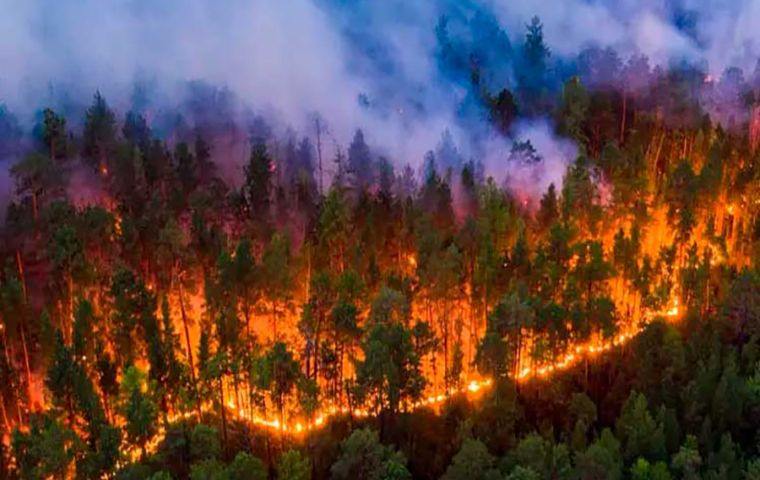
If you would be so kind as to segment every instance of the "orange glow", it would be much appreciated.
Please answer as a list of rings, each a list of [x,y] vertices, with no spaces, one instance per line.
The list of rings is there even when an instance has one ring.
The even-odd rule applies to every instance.
[[[679,300],[675,296],[666,310],[660,311],[649,311],[644,313],[639,323],[625,327],[613,337],[607,339],[596,336],[589,342],[567,346],[566,353],[552,362],[522,366],[517,374],[511,376],[514,380],[521,383],[536,380],[546,381],[556,373],[569,370],[583,361],[600,355],[626,344],[642,330],[645,325],[657,317],[676,318],[679,314]],[[248,422],[252,425],[297,437],[319,429],[325,426],[331,418],[350,414],[357,418],[365,418],[374,414],[370,408],[360,407],[350,410],[346,407],[326,406],[314,413],[312,420],[295,417],[283,420],[251,413],[251,411],[238,406],[234,400],[229,399],[225,403],[229,415],[239,421]],[[463,387],[430,393],[425,398],[404,407],[405,412],[423,408],[435,408],[457,395],[478,396],[489,389],[494,383],[492,378],[472,378],[463,383]],[[148,451],[155,451],[164,435],[163,427],[157,436],[150,442]],[[195,412],[187,412],[169,417],[170,422],[195,417]],[[212,412],[215,407],[210,403],[202,406],[202,412]],[[139,452],[129,452],[135,458],[139,458]]]

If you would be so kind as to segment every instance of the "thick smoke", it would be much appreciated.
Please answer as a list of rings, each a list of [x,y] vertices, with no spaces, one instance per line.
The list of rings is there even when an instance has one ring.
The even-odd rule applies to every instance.
[[[561,186],[566,167],[577,156],[577,149],[574,143],[568,140],[556,138],[552,131],[552,126],[545,121],[536,122],[519,122],[515,128],[515,140],[510,148],[506,163],[502,168],[506,173],[504,180],[508,188],[515,193],[519,200],[525,203],[537,200],[536,193],[546,191],[552,183],[558,188]],[[497,170],[495,166],[489,165],[491,171]]]
[[[314,136],[316,113],[324,122],[324,147],[328,156],[347,146],[356,128],[362,128],[372,149],[399,165],[419,166],[426,152],[436,145],[447,130],[465,158],[483,157],[489,173],[502,180],[513,143],[493,132],[473,95],[470,79],[458,77],[440,65],[437,25],[443,16],[449,19],[450,34],[468,43],[489,66],[492,77],[481,80],[497,90],[515,85],[514,59],[531,16],[540,15],[553,61],[574,57],[584,46],[613,46],[623,54],[644,53],[656,64],[684,58],[709,65],[709,70],[719,72],[730,64],[752,69],[758,44],[754,29],[760,19],[760,6],[757,1],[693,0],[547,0],[528,2],[501,0],[370,1],[316,0],[232,0],[224,2],[209,0],[136,0],[104,1],[0,0],[0,101],[19,117],[24,130],[30,131],[37,109],[51,105],[77,122],[95,90],[100,90],[120,115],[133,107],[148,112],[153,128],[169,134],[176,125],[161,115],[197,96],[199,89],[242,126],[261,114],[281,132],[291,128],[303,135]],[[560,180],[564,169],[552,159],[569,160],[565,142],[555,139],[550,125],[538,121],[512,130],[517,140],[531,140],[546,160],[538,187]],[[245,151],[237,147],[247,138],[247,127],[241,127],[220,150],[237,166],[244,161]],[[514,171],[511,182],[527,173]]]
[[[531,15],[539,15],[545,26],[546,37],[553,50],[560,55],[574,55],[582,48],[595,45],[612,46],[624,54],[640,53],[649,57],[653,63],[665,64],[672,60],[686,58],[695,62],[703,62],[716,77],[726,68],[734,66],[751,71],[755,66],[760,45],[757,28],[760,17],[760,3],[755,0],[607,0],[596,1],[578,0],[546,0],[538,2],[514,2],[497,0],[492,3],[503,24],[511,29],[519,28]]]

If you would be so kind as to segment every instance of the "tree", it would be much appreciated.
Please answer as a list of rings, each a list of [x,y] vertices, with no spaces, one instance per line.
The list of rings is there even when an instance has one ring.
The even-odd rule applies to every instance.
[[[484,336],[478,345],[475,361],[479,372],[485,376],[494,377],[505,377],[509,372],[509,352],[507,344],[499,333],[493,330],[487,330]]]
[[[45,478],[64,479],[70,476],[72,463],[78,451],[81,447],[81,441],[73,431],[65,426],[51,414],[33,415],[30,421],[30,428],[28,432],[14,431],[12,438],[12,449],[21,478]]]
[[[250,337],[252,334],[250,324],[252,312],[258,301],[260,296],[260,284],[261,280],[258,276],[259,272],[259,266],[252,254],[251,250],[252,246],[249,240],[243,239],[238,244],[235,250],[234,258],[232,263],[234,283],[238,303],[244,319],[246,327],[246,334]]]
[[[85,360],[89,356],[91,363],[95,358],[95,335],[93,335],[93,331],[96,321],[92,304],[87,300],[81,298],[74,313],[74,320],[72,340],[72,352],[74,356]]]
[[[374,399],[376,412],[386,409],[393,413],[397,412],[401,405],[407,406],[421,397],[425,384],[425,380],[421,373],[419,357],[414,350],[410,331],[398,323],[375,323],[362,346],[365,360],[356,362],[356,381],[361,397]]]
[[[221,445],[219,439],[218,431],[214,428],[203,424],[197,424],[194,428],[190,436],[190,455],[193,460],[201,460],[218,459],[221,455]]]
[[[639,458],[631,467],[631,480],[670,480],[671,476],[666,464],[663,462],[658,462],[653,465],[643,458]]]
[[[507,89],[502,89],[498,95],[490,97],[490,107],[491,121],[495,124],[497,129],[503,134],[507,134],[511,126],[518,116],[518,108],[513,93]]]
[[[373,166],[369,148],[365,142],[363,130],[357,129],[348,150],[348,171],[353,181],[353,186],[358,192],[367,188],[373,183]]]
[[[175,332],[169,310],[168,299],[164,297],[161,304],[162,318],[161,330],[149,339],[148,356],[150,366],[149,377],[154,383],[156,394],[160,403],[159,407],[164,414],[168,413],[168,402],[170,397],[176,397],[179,392],[182,373],[182,367],[175,353],[180,350],[178,336]]]
[[[488,452],[487,448],[480,440],[468,438],[464,440],[458,452],[453,458],[442,479],[447,480],[480,480],[495,479],[499,477],[498,470],[494,469],[495,458]]]
[[[619,480],[622,476],[622,468],[623,464],[620,452],[620,444],[608,429],[605,429],[598,440],[588,447],[586,451],[578,455],[576,461],[576,467],[581,479],[586,480]]]
[[[280,424],[284,426],[284,410],[286,399],[294,390],[298,382],[300,375],[299,363],[293,358],[292,354],[284,342],[276,341],[262,359],[259,376],[260,387],[269,391],[270,397],[278,413]]]
[[[517,446],[510,454],[510,463],[529,468],[538,474],[540,478],[569,479],[573,477],[573,471],[570,459],[570,452],[564,444],[555,445],[551,440],[545,439],[533,433],[528,435],[519,442]]]
[[[310,280],[308,303],[304,306],[302,318],[298,325],[299,329],[306,339],[306,375],[310,378],[319,378],[319,368],[322,351],[320,344],[323,332],[328,328],[327,316],[334,302],[335,296],[332,279],[329,272],[323,270],[315,273]]]
[[[42,111],[42,124],[38,126],[40,139],[47,150],[49,159],[54,162],[68,157],[70,153],[70,147],[68,135],[66,128],[66,119],[48,107]]]
[[[676,471],[680,472],[684,480],[695,480],[701,478],[700,470],[702,463],[702,459],[700,455],[697,443],[697,439],[692,435],[687,435],[684,444],[672,458],[671,462],[672,468]]]
[[[559,219],[559,203],[556,190],[554,183],[551,183],[548,188],[546,193],[541,198],[539,210],[536,217],[539,227],[541,231],[546,231],[553,223]]]
[[[192,465],[189,480],[228,480],[229,476],[224,464],[217,460],[211,459],[207,459]]]
[[[261,265],[263,278],[267,279],[264,285],[264,294],[271,306],[273,339],[276,343],[278,339],[278,319],[283,309],[289,308],[294,286],[290,271],[290,249],[287,238],[277,232],[272,238],[263,254]]]
[[[657,424],[648,411],[647,401],[643,394],[632,392],[624,404],[619,418],[616,425],[617,436],[623,445],[623,455],[629,462],[641,457],[653,461],[664,460],[666,453],[663,426]]]
[[[346,261],[346,254],[350,237],[349,212],[341,190],[333,187],[329,190],[320,210],[317,227],[318,233],[318,251],[325,253],[330,268],[334,271],[343,272]]]
[[[75,281],[80,281],[87,275],[88,267],[85,257],[85,252],[82,244],[73,225],[67,224],[55,229],[48,254],[51,261],[53,271],[50,279],[59,286],[60,290],[66,292],[65,303],[67,307],[63,315],[64,319],[75,316],[74,296],[75,296],[74,288]],[[71,326],[63,319],[63,330],[67,338],[71,338]]]
[[[61,332],[56,330],[56,341],[52,361],[48,369],[45,381],[45,385],[52,395],[53,404],[68,413],[68,426],[75,429],[79,423],[79,417],[82,413],[95,414],[96,412],[82,411],[91,405],[96,398],[93,387],[80,363],[75,359],[71,350],[64,342]]]
[[[252,144],[251,153],[248,164],[245,169],[245,179],[242,193],[247,203],[249,210],[251,216],[259,222],[266,224],[269,220],[272,186],[272,174],[274,167],[271,159],[267,150],[266,144],[262,141],[257,141]]]
[[[109,158],[114,152],[116,140],[116,123],[114,114],[99,91],[95,93],[92,105],[87,109],[82,141],[83,143],[82,150],[85,157],[103,176],[108,176],[109,166]]]
[[[148,478],[148,480],[172,480],[172,477],[168,472],[164,471],[160,471],[153,474],[153,475]]]
[[[19,272],[23,278],[18,278],[13,270],[8,268],[5,273],[5,278],[0,287],[0,308],[2,324],[2,332],[6,362],[10,368],[9,337],[15,340],[17,334],[21,343],[27,391],[30,403],[33,399],[32,384],[32,376],[30,362],[30,348],[28,337],[30,336],[28,319],[30,312],[25,281],[23,277],[23,272]],[[20,266],[19,257],[17,253],[17,261]]]
[[[533,327],[535,323],[535,313],[530,306],[520,298],[517,293],[513,293],[504,297],[492,311],[488,319],[488,329],[507,341],[512,348],[507,357],[511,373],[518,373],[523,347],[523,330],[527,330]],[[499,347],[497,343],[492,343],[491,348]],[[499,353],[494,350],[494,354]]]
[[[356,344],[362,335],[362,331],[359,326],[359,312],[357,307],[353,303],[349,303],[351,297],[342,293],[338,295],[343,298],[335,304],[330,314],[330,319],[331,327],[334,337],[334,348],[337,353],[337,368],[338,374],[335,380],[335,388],[339,389],[343,382],[344,362],[347,351],[350,361],[352,361]],[[338,395],[340,400],[341,394]]]
[[[675,167],[671,175],[667,178],[668,182],[665,189],[665,197],[668,207],[668,220],[677,225],[677,238],[682,246],[689,238],[695,222],[694,213],[699,186],[697,177],[695,174],[689,161],[683,158]]]
[[[720,311],[720,316],[724,334],[731,338],[748,338],[754,335],[760,334],[760,275],[750,270],[744,270],[731,284]]]
[[[186,142],[181,142],[176,145],[173,156],[176,167],[176,175],[183,194],[187,196],[194,191],[198,184],[198,164],[196,156],[191,151],[189,146]]]
[[[535,471],[528,467],[516,466],[512,471],[506,478],[508,480],[537,480],[541,478]]]
[[[143,459],[147,454],[145,447],[146,443],[157,433],[157,425],[158,413],[156,405],[147,394],[141,390],[145,387],[131,388],[127,402],[123,407],[122,413],[126,420],[126,432],[128,440],[134,445],[141,447]]]
[[[122,129],[122,133],[125,139],[140,149],[143,154],[147,154],[150,147],[152,133],[147,123],[145,116],[136,111],[130,110],[125,117]]]
[[[540,110],[541,97],[547,85],[547,62],[551,53],[543,40],[543,26],[539,18],[534,16],[526,26],[527,32],[522,46],[521,59],[522,67],[518,76],[518,83],[523,100],[520,104],[524,106],[523,110],[531,114],[537,114]]]
[[[277,478],[280,480],[309,480],[311,477],[311,467],[309,459],[302,456],[298,450],[291,449],[282,454],[277,463]]]
[[[49,157],[36,153],[28,153],[22,160],[11,167],[11,174],[15,180],[17,193],[22,200],[28,198],[31,203],[33,221],[37,222],[40,210],[53,198],[59,194],[64,184],[62,180],[63,176],[61,170]]]
[[[747,463],[745,471],[744,476],[746,480],[756,480],[760,479],[760,459],[753,459]]]
[[[267,471],[265,465],[260,459],[245,452],[239,452],[227,468],[227,473],[229,480],[267,480]]]
[[[380,480],[386,478],[401,479],[410,477],[404,466],[406,462],[401,454],[381,444],[377,433],[367,428],[354,430],[340,445],[340,453],[337,459],[330,469],[332,480]],[[385,476],[389,472],[394,472],[393,476]]]
[[[111,319],[113,325],[117,343],[119,347],[118,351],[123,364],[127,364],[132,360],[139,357],[143,357],[149,339],[158,334],[158,322],[156,316],[157,305],[155,295],[146,286],[144,282],[131,271],[122,268],[116,271],[113,275],[110,288],[110,294],[113,303]]]
[[[563,134],[575,140],[578,145],[582,147],[586,146],[588,142],[588,138],[585,132],[585,125],[589,111],[590,102],[588,93],[585,89],[578,77],[573,77],[565,83],[562,93],[562,98],[557,115],[560,120],[559,130]]]

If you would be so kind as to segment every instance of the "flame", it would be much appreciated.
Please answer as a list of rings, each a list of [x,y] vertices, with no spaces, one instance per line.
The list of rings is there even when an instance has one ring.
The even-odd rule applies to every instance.
[[[577,365],[583,360],[588,359],[624,345],[641,332],[645,325],[658,316],[673,318],[679,315],[679,299],[675,296],[666,310],[645,312],[640,323],[628,327],[611,338],[597,337],[588,342],[569,346],[565,354],[554,361],[530,366],[523,366],[512,378],[518,382],[526,382],[536,379],[545,380],[555,373],[565,371]],[[299,418],[281,420],[251,413],[238,405],[231,398],[224,403],[231,416],[239,420],[283,434],[300,436],[324,427],[330,419],[337,416],[350,414],[357,418],[365,418],[374,414],[369,408],[356,408],[338,407],[331,405],[318,410],[310,420]],[[494,380],[490,378],[471,378],[460,388],[451,388],[445,391],[431,394],[424,398],[407,406],[406,411],[439,406],[453,397],[459,395],[474,395],[481,394],[492,387]],[[148,451],[154,451],[160,443],[165,432],[162,427],[148,446]],[[169,422],[196,417],[194,411],[172,415]],[[202,406],[202,412],[212,412],[215,406],[210,403]],[[128,452],[135,458],[139,458],[139,452]]]
[[[671,307],[667,310],[666,310],[664,315],[667,317],[675,317],[679,315],[679,302],[677,297],[673,299],[673,303]]]

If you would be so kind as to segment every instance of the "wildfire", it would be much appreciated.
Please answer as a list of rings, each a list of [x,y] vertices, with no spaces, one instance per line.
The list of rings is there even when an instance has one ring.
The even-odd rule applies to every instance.
[[[666,310],[646,313],[639,324],[628,328],[611,338],[598,338],[586,343],[570,346],[565,354],[555,361],[521,368],[512,378],[518,382],[525,382],[535,379],[545,380],[555,373],[565,371],[577,365],[584,360],[610,351],[624,345],[640,333],[644,325],[659,316],[673,318],[679,315],[679,301],[676,296]],[[298,419],[284,420],[253,414],[237,405],[235,401],[229,399],[226,403],[227,410],[238,420],[282,433],[297,436],[322,428],[332,417],[350,415],[356,418],[365,418],[371,416],[372,412],[365,408],[354,408],[330,406],[316,412],[311,420]],[[446,391],[432,394],[421,400],[406,406],[406,411],[438,406],[457,395],[476,395],[488,390],[493,384],[493,378],[469,379],[461,388],[451,388]],[[172,417],[172,421],[194,417],[194,413],[185,413]],[[212,411],[213,405],[203,405],[203,411]]]
[[[673,301],[673,305],[665,312],[665,316],[670,317],[674,317],[678,316],[679,312],[679,302],[677,296]]]

